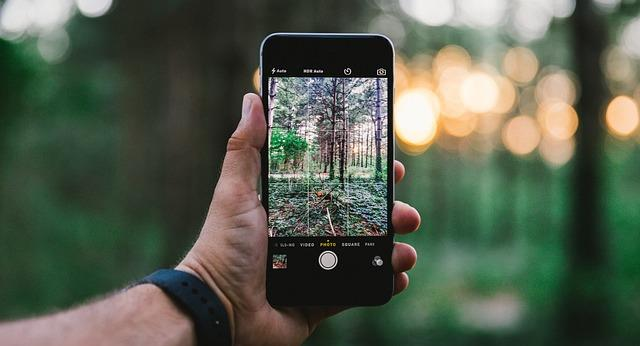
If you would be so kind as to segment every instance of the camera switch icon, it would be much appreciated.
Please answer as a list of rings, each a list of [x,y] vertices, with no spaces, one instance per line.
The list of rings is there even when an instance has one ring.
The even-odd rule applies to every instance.
[[[376,71],[377,75],[380,76],[386,76],[387,71],[385,70],[387,69],[382,68],[378,68]]]
[[[375,256],[372,261],[372,265],[375,267],[379,267],[383,265],[384,262],[383,261],[380,256]]]

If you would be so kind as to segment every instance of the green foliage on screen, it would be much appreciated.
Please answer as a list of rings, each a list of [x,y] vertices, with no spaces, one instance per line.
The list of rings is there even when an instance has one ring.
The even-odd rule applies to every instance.
[[[287,130],[278,128],[272,129],[270,160],[272,167],[285,167],[298,164],[303,159],[309,145],[305,139],[297,134],[294,130]]]

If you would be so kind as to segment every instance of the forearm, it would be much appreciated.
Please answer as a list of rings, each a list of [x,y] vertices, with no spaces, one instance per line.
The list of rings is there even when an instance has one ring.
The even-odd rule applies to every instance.
[[[98,301],[52,315],[0,324],[0,344],[7,346],[20,345],[162,345],[195,345],[195,334],[193,324],[186,314],[179,310],[169,298],[158,287],[148,284],[140,285]]]

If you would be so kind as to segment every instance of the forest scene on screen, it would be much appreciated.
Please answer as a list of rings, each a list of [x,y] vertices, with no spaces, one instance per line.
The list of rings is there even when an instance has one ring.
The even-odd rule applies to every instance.
[[[269,217],[269,236],[378,236],[387,234],[387,120],[387,78],[271,77],[268,82],[268,101],[269,195],[268,199]]]

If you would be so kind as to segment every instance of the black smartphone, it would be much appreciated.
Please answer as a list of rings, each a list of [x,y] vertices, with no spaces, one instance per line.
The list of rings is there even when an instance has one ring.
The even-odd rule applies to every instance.
[[[274,306],[359,306],[384,304],[392,297],[394,279],[391,261],[394,233],[391,222],[394,191],[393,89],[394,51],[391,41],[382,35],[364,34],[309,34],[277,33],[266,37],[261,46],[261,91],[268,128],[268,133],[262,156],[261,199],[268,216],[267,299]]]

